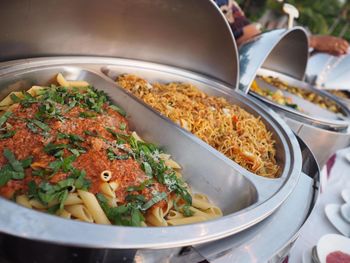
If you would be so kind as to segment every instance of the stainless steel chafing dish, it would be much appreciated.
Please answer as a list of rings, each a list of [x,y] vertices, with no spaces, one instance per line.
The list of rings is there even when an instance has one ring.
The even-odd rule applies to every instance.
[[[257,258],[278,260],[284,257],[313,206],[317,193],[318,167],[305,145],[297,139],[289,128],[272,110],[233,90],[238,85],[238,68],[237,49],[224,17],[212,1],[179,0],[175,1],[128,1],[102,2],[89,1],[33,2],[14,1],[1,5],[0,22],[9,26],[0,30],[2,52],[0,58],[0,93],[2,97],[14,90],[22,90],[34,84],[46,84],[56,72],[61,72],[69,79],[83,79],[106,92],[114,101],[125,109],[131,124],[141,136],[162,146],[182,165],[185,178],[195,189],[208,194],[211,199],[223,209],[225,216],[219,219],[198,224],[164,228],[136,228],[87,224],[63,219],[24,208],[1,198],[0,222],[1,242],[5,256],[20,262],[73,261],[92,261],[109,262],[113,260],[152,262],[171,259],[180,262],[184,260],[196,262],[198,257],[221,261],[233,254],[243,262],[250,262],[241,244],[250,244]],[[252,174],[224,156],[194,136],[160,115],[146,105],[117,86],[111,78],[115,74],[128,72],[138,74],[150,80],[165,81],[184,81],[192,83],[209,94],[224,97],[262,119],[276,140],[277,160],[281,167],[281,177],[277,179],[267,179]],[[295,218],[289,216],[290,208],[300,205],[301,196],[303,205]],[[283,238],[274,239],[279,228],[285,228]],[[84,19],[82,14],[90,14],[95,20]],[[260,248],[263,243],[271,243],[270,247]],[[190,245],[192,249],[180,249]],[[20,16],[26,19],[12,19]],[[44,247],[47,254],[41,254]]]
[[[240,48],[240,65],[241,71],[240,86],[240,90],[251,95],[267,104],[282,116],[295,133],[303,139],[313,152],[320,166],[323,166],[330,156],[337,150],[345,147],[349,144],[350,140],[349,120],[350,112],[347,107],[333,96],[317,89],[308,83],[303,81],[308,55],[308,48],[306,36],[300,28],[295,28],[289,31],[283,30],[274,31],[263,34]],[[283,91],[288,97],[292,97],[294,102],[303,108],[303,112],[291,108],[277,103],[258,94],[249,90],[249,88],[255,78],[259,86],[274,91],[278,89],[273,86],[255,77],[257,76],[270,77],[274,77],[291,86],[310,91],[322,97],[332,101],[337,105],[341,113],[336,114],[293,94]],[[288,66],[292,67],[292,70],[287,74]],[[279,61],[275,63],[270,61]]]
[[[325,92],[330,93],[343,103],[350,109],[350,81],[348,72],[350,67],[350,58],[349,54],[344,55],[338,57],[327,54],[317,53],[310,58],[307,66],[306,75],[306,82],[313,84],[317,88]],[[336,93],[331,92],[340,92],[343,97]]]

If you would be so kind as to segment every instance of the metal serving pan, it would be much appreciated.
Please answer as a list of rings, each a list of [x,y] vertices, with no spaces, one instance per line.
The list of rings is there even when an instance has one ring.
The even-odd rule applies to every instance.
[[[283,79],[299,83],[301,87],[309,88],[309,84],[301,82],[304,78],[308,57],[308,39],[304,30],[300,28],[296,27],[290,30],[276,30],[264,33],[241,46],[239,50],[240,56],[240,79],[239,90],[244,93],[253,96],[249,90],[252,83],[260,72],[268,72]],[[310,111],[310,114],[305,114],[280,105],[254,94],[254,97],[265,103],[276,111],[283,118],[296,134],[302,138],[314,154],[319,165],[323,166],[331,155],[338,150],[349,145],[350,141],[350,133],[349,110],[340,102],[332,96],[326,93],[315,91],[329,98],[336,102],[340,107],[344,113],[344,117],[340,117],[315,106],[302,99],[300,105]]]
[[[299,231],[309,216],[315,204],[319,191],[319,171],[317,163],[312,154],[305,144],[299,140],[303,158],[303,171],[295,190],[281,207],[273,214],[265,220],[238,234],[213,242],[181,248],[159,249],[120,250],[106,249],[87,249],[76,247],[63,246],[12,237],[7,235],[0,238],[0,245],[3,249],[0,253],[0,260],[5,263],[12,262],[25,263],[34,262],[38,263],[53,262],[89,262],[112,263],[117,261],[146,263],[161,262],[183,263],[181,262],[196,263],[209,261],[213,263],[236,262],[244,263],[259,262],[280,263],[285,259],[298,236]],[[289,212],[293,210],[293,217]]]
[[[0,199],[1,206],[0,215],[0,232],[29,239],[81,247],[132,249],[141,248],[158,248],[177,247],[217,240],[241,231],[257,223],[272,214],[290,195],[297,183],[300,175],[302,162],[300,150],[295,136],[286,125],[275,113],[253,102],[224,85],[201,75],[162,65],[122,59],[89,57],[60,57],[56,58],[30,59],[15,63],[12,67],[2,64],[0,74],[0,97],[14,90],[21,90],[29,87],[33,84],[46,84],[56,73],[61,72],[69,79],[83,79],[105,92],[118,104],[126,110],[130,124],[142,137],[164,147],[182,166],[184,177],[195,190],[208,194],[211,200],[223,209],[225,216],[215,220],[197,224],[173,227],[141,228],[96,225],[67,220],[28,209],[6,200]],[[106,67],[112,72],[133,70],[136,74],[143,72],[142,76],[157,77],[158,80],[191,82],[209,93],[221,96],[239,105],[255,115],[259,115],[273,134],[276,141],[278,162],[281,166],[281,177],[277,179],[268,179],[257,176],[244,169],[191,134],[160,115],[119,87],[102,72],[106,72]]]
[[[348,99],[331,94],[335,97],[350,109],[350,81],[348,71],[350,67],[350,55],[348,54],[340,56],[333,56],[329,54],[323,53],[317,53],[310,58],[307,67],[306,74],[307,76],[306,81],[314,85],[319,89],[325,92],[329,92],[332,90],[338,90],[344,92],[348,95]]]
[[[338,101],[332,96],[326,92],[324,92],[315,88],[311,85],[307,83],[287,76],[278,72],[263,69],[259,69],[257,73],[258,76],[276,78],[285,83],[293,87],[299,87],[297,88],[308,90],[322,97],[334,102],[339,106],[341,113],[336,114],[302,98],[287,91],[283,91],[283,93],[292,98],[294,103],[300,106],[303,110],[303,112],[299,111],[273,101],[252,91],[249,91],[250,94],[266,103],[284,115],[311,125],[328,130],[339,131],[348,129],[350,120],[350,112],[347,107]],[[279,89],[261,79],[255,78],[259,86],[274,91]]]

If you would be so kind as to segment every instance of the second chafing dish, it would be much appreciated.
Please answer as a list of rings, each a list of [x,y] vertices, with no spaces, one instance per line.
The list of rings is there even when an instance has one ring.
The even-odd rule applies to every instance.
[[[25,64],[20,63],[13,67],[4,67],[1,76],[1,95],[3,96],[11,91],[24,89],[35,83],[45,84],[58,72],[63,72],[67,79],[82,79],[103,90],[128,113],[131,125],[143,138],[163,146],[183,167],[184,177],[195,190],[207,193],[211,200],[223,209],[225,216],[219,219],[195,225],[163,228],[142,228],[108,227],[68,221],[26,209],[4,200],[0,225],[2,232],[22,237],[72,245],[123,248],[159,248],[181,246],[215,240],[240,231],[260,221],[268,216],[283,203],[295,187],[301,172],[301,155],[296,139],[290,130],[271,112],[238,94],[221,84],[199,75],[174,68],[149,63],[118,59],[90,58],[55,58],[26,60]],[[210,94],[225,97],[230,101],[244,108],[252,114],[261,116],[269,130],[273,132],[278,152],[278,162],[281,167],[281,177],[273,180],[259,177],[247,171],[198,139],[159,115],[123,90],[117,87],[111,79],[103,74],[108,69],[109,74],[131,72],[161,81],[184,81],[193,83]],[[26,218],[19,226],[10,219],[19,217]],[[124,236],[116,241],[115,236]],[[154,238],[150,238],[150,232]]]
[[[298,111],[286,106],[281,105],[249,91],[252,84],[258,75],[278,77],[283,81],[289,83],[293,86],[299,86],[310,89],[309,85],[301,81],[304,77],[306,67],[308,58],[308,43],[307,36],[303,30],[299,28],[294,28],[290,30],[276,30],[262,34],[251,41],[240,47],[240,85],[239,89],[245,93],[248,93],[262,101],[278,112],[297,135],[301,137],[310,148],[314,154],[321,168],[334,152],[349,145],[350,139],[349,118],[350,114],[348,110],[345,106],[332,96],[321,91],[314,91],[322,96],[334,101],[338,106],[343,114],[341,115],[325,110],[307,101],[291,94],[301,108],[305,108],[305,112]],[[271,85],[263,83],[261,84],[273,89]]]

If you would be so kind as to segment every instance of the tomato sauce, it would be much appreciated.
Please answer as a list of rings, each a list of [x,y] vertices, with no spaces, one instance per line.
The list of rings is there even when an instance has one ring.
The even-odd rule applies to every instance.
[[[11,138],[0,140],[0,168],[8,162],[2,153],[5,148],[13,152],[17,159],[20,160],[33,156],[32,164],[36,163],[44,168],[57,159],[44,151],[44,147],[49,143],[58,144],[68,144],[70,140],[64,139],[58,139],[56,134],[61,133],[78,135],[85,140],[80,144],[87,151],[76,158],[72,165],[79,170],[85,170],[87,179],[91,180],[91,186],[88,190],[95,194],[99,192],[100,185],[104,182],[100,177],[101,173],[107,170],[112,173],[112,181],[116,182],[118,186],[116,193],[119,202],[124,202],[127,194],[130,194],[125,190],[131,186],[136,186],[149,178],[144,172],[137,161],[130,157],[126,160],[109,160],[106,152],[110,145],[115,139],[111,133],[106,130],[106,126],[119,133],[130,134],[126,118],[105,105],[103,113],[96,113],[96,116],[89,118],[80,117],[80,113],[87,110],[80,107],[75,107],[66,113],[62,114],[63,120],[53,119],[45,120],[45,122],[50,128],[49,134],[46,136],[34,133],[28,128],[26,119],[34,118],[39,106],[35,103],[26,108],[18,104],[12,108],[12,115],[7,121],[17,133]],[[34,168],[29,168],[25,170],[25,178],[22,180],[9,180],[7,184],[0,188],[0,195],[9,198],[15,193],[25,193],[28,189],[28,183],[33,180],[38,184],[44,180],[43,178],[32,174]],[[156,182],[151,187],[144,189],[142,193],[148,201],[152,198],[152,191],[157,190],[157,191],[168,192],[167,187]],[[65,179],[68,175],[60,171],[54,175],[47,179],[50,183],[56,183]],[[100,135],[97,138],[84,133],[87,131]],[[65,148],[63,158],[72,154]],[[158,206],[165,206],[166,202],[159,202]]]

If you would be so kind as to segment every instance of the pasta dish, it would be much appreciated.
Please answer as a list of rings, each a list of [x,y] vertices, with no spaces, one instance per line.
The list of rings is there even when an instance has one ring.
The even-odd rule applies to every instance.
[[[319,106],[320,107],[328,110],[335,113],[342,113],[342,112],[339,106],[333,101],[324,96],[319,95],[316,93],[312,91],[296,87],[290,86],[277,78],[271,77],[260,77],[261,79],[279,89],[282,90],[289,92],[298,96]]]
[[[68,81],[59,73],[56,84],[49,87],[34,86],[27,91],[10,93],[0,104],[0,195],[27,207],[68,218],[92,223],[131,226],[171,226],[205,221],[222,215],[221,209],[210,203],[206,195],[191,192],[190,188],[184,181],[180,173],[181,167],[157,146],[144,141],[134,132],[130,131],[124,110],[110,102],[103,92],[95,89],[84,81]]]
[[[223,98],[211,96],[209,96],[190,84],[180,83],[170,83],[166,84],[154,83],[152,84],[141,78],[134,75],[121,75],[116,80],[118,84],[140,98],[155,109],[221,152],[248,170],[262,176],[274,178],[279,176],[279,167],[276,163],[274,141],[271,134],[260,119],[255,117],[238,106],[231,104]]]
[[[267,88],[263,88],[259,86],[257,82],[254,80],[250,88],[250,90],[279,104],[282,105],[295,109],[299,111],[303,111],[300,106],[293,102],[292,98],[288,97],[280,90],[274,91],[274,92]]]

